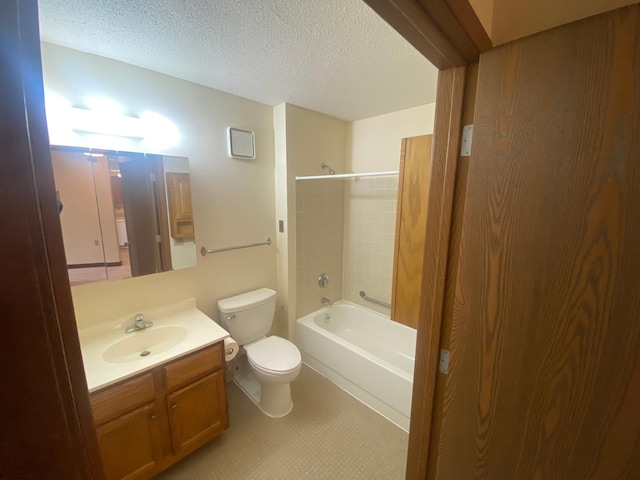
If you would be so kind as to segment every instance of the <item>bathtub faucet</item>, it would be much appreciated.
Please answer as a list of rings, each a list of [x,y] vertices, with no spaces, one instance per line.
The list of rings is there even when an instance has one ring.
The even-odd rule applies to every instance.
[[[334,303],[331,300],[326,297],[323,296],[321,299],[321,303],[324,305],[328,305],[330,306]]]

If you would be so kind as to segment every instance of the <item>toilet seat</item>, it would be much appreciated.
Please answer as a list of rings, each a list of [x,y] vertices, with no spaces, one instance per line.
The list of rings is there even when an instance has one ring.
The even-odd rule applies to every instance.
[[[285,374],[295,370],[301,365],[301,354],[297,347],[291,342],[283,338],[275,336],[272,336],[246,346],[245,348],[249,362],[253,367],[266,373],[277,374]]]

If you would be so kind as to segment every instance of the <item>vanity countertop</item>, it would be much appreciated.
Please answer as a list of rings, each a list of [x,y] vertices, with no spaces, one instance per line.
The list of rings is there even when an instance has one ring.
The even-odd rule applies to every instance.
[[[218,342],[229,336],[230,334],[198,309],[194,298],[142,312],[145,320],[155,323],[152,327],[127,334],[124,330],[132,325],[136,313],[124,316],[110,322],[80,329],[79,334],[84,365],[89,391],[92,392],[152,368],[157,365]],[[144,351],[148,351],[144,357],[140,354]]]

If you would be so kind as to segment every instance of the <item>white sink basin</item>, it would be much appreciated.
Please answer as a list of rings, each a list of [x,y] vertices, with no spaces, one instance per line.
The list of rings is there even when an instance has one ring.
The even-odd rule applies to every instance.
[[[188,336],[188,330],[181,326],[157,326],[127,334],[127,337],[115,343],[105,350],[103,354],[104,361],[111,363],[126,363],[138,361],[144,358],[149,358],[162,353],[172,348],[182,342]]]
[[[141,310],[116,318],[109,322],[101,323],[79,330],[83,358],[89,391],[94,392],[100,389],[150,369],[160,364],[221,341],[230,334],[198,309],[195,298],[190,298],[181,301],[146,310]],[[153,327],[130,333],[123,333],[137,313],[142,313],[146,319],[154,323]]]

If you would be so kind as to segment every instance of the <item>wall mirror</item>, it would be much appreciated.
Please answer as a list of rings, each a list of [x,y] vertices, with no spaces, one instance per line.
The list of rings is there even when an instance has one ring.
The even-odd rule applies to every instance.
[[[58,205],[70,282],[72,286],[108,280],[116,280],[196,266],[195,226],[193,218],[188,158],[183,157],[60,146],[52,146],[51,150],[55,184],[58,197]]]

